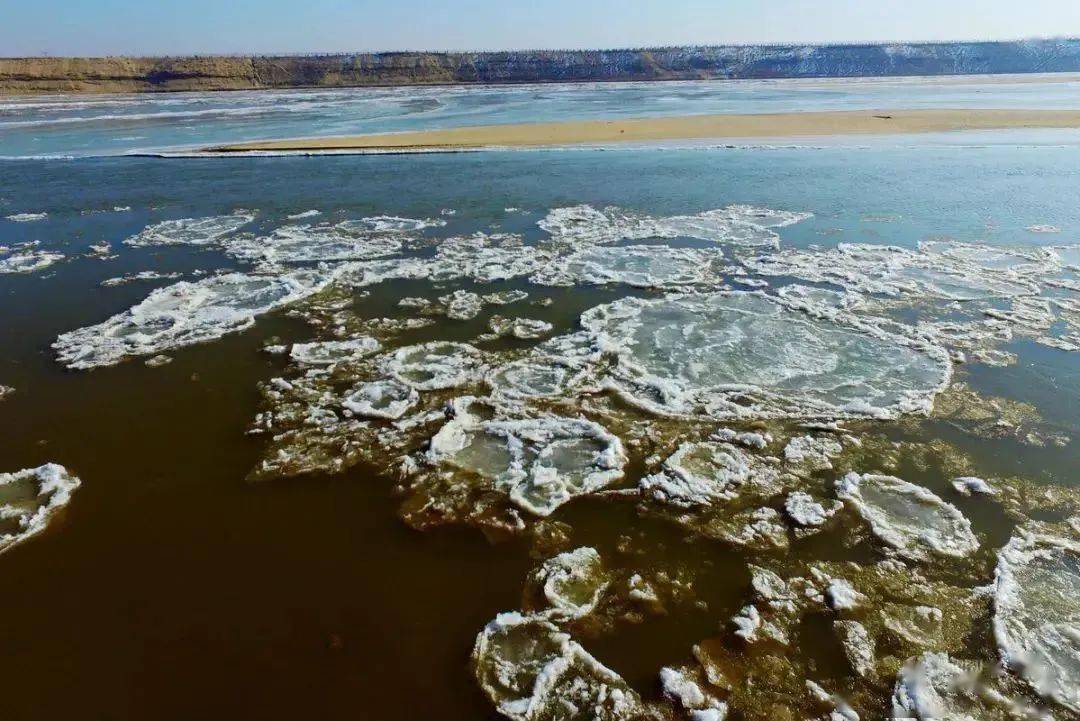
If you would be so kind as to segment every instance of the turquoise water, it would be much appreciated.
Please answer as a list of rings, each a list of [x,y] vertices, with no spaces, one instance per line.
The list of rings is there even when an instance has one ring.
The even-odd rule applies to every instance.
[[[325,315],[281,309],[258,317],[251,328],[207,343],[169,349],[170,363],[153,369],[136,360],[86,371],[64,369],[50,346],[60,335],[119,314],[178,278],[149,279],[103,288],[106,279],[148,270],[196,281],[215,271],[252,269],[217,245],[135,247],[122,243],[155,222],[249,212],[255,220],[243,230],[263,237],[281,226],[391,216],[445,221],[418,233],[424,258],[448,238],[480,232],[521,234],[527,249],[549,238],[538,225],[553,208],[614,206],[649,217],[689,215],[738,203],[814,216],[778,230],[781,251],[862,243],[916,249],[921,241],[942,239],[1026,250],[1080,244],[1080,146],[1069,133],[986,133],[785,147],[621,148],[408,156],[197,158],[124,157],[118,153],[238,139],[582,117],[891,106],[1078,107],[1074,84],[957,85],[780,82],[306,92],[0,101],[0,156],[80,155],[0,160],[0,247],[31,243],[65,257],[40,271],[0,275],[0,383],[16,390],[0,402],[0,473],[57,461],[82,478],[83,486],[45,532],[0,556],[0,675],[7,682],[5,719],[102,718],[497,718],[468,668],[475,635],[498,613],[524,607],[522,589],[529,571],[554,551],[529,537],[508,539],[476,519],[416,520],[417,490],[400,488],[397,459],[376,457],[345,470],[251,482],[247,475],[268,453],[272,440],[244,433],[268,401],[259,384],[296,370],[261,347],[326,337]],[[885,553],[854,518],[781,554],[739,547],[614,498],[579,498],[550,516],[570,529],[573,545],[594,545],[615,575],[666,571],[693,579],[693,602],[671,600],[665,614],[623,614],[571,627],[574,637],[648,701],[663,704],[658,669],[692,661],[691,646],[723,644],[722,631],[750,596],[748,563],[782,570],[816,558],[866,564]],[[1012,365],[957,364],[953,377],[980,395],[1034,406],[1033,430],[1067,442],[1036,444],[980,432],[954,417],[850,425],[874,449],[842,462],[877,471],[882,436],[925,448],[944,440],[993,481],[1075,490],[1080,462],[1080,356],[1019,335],[1002,346],[1017,357]],[[576,330],[580,313],[626,296],[651,297],[656,291],[623,286],[550,288],[519,278],[503,282],[396,280],[350,292],[343,305],[346,321],[413,315],[397,301],[406,295],[433,298],[458,290],[524,290],[530,301],[459,322],[447,319],[384,341],[388,348],[437,338],[473,342],[494,312],[542,319],[559,335]],[[1020,523],[997,499],[965,498],[950,490],[948,460],[921,463],[915,454],[898,462],[895,472],[932,490],[969,517],[983,548],[967,566],[943,562],[922,568],[932,581],[972,588],[992,582],[994,554]],[[790,656],[803,674],[852,699],[865,718],[884,718],[896,671],[865,685],[849,672],[823,609],[799,622]],[[947,649],[965,659],[990,662],[996,657],[983,605],[961,613],[979,626]],[[681,238],[646,239],[690,248],[721,247],[728,261],[741,256],[733,244]],[[485,346],[493,352],[524,352],[533,342],[502,339]],[[648,462],[632,452],[624,488],[633,488]],[[1066,498],[1039,517],[1050,523],[1072,514]],[[800,718],[819,711],[809,701],[790,702]],[[798,430],[782,424],[765,424],[779,439]],[[111,245],[104,258],[87,255],[101,242]],[[742,718],[769,718],[750,703]],[[935,313],[968,317],[945,302]],[[47,214],[36,221],[8,220],[17,214]],[[1052,297],[1077,298],[1077,292],[1058,287]],[[289,220],[314,209],[320,217]]]
[[[16,97],[0,99],[0,153],[1,157],[111,154],[138,151],[144,152],[245,140],[402,131],[474,125],[616,117],[662,116],[695,113],[758,113],[893,108],[1045,108],[1074,109],[1080,107],[1080,81],[1035,83],[1023,76],[1014,82],[986,83],[952,79],[930,83],[914,80],[804,80],[525,85],[521,86],[360,89],[134,95]]]

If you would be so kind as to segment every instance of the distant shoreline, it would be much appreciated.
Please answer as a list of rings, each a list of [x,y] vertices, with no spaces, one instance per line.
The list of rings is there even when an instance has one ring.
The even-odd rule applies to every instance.
[[[900,77],[929,77],[1080,72],[1080,38],[998,42],[963,42],[825,45],[744,45],[603,50],[547,50],[492,52],[409,52],[324,55],[63,58],[59,57],[0,58],[0,95],[27,95],[57,93],[102,93],[417,86],[682,80]]]
[[[933,133],[972,130],[1033,129],[1059,129],[1080,128],[1080,110],[973,110],[965,109],[889,110],[876,110],[777,113],[773,114],[720,114],[668,117],[478,126],[398,133],[259,141],[229,144],[205,148],[203,153],[244,155],[271,152],[394,151],[409,152],[466,150],[502,147],[518,148],[688,140],[744,138],[748,139]]]

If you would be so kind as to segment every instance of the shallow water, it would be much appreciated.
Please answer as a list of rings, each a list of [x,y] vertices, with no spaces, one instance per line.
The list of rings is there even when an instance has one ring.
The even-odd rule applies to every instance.
[[[87,371],[65,370],[50,347],[60,334],[102,322],[176,279],[141,280],[103,288],[106,279],[150,269],[198,281],[197,272],[251,268],[219,246],[129,246],[122,243],[157,221],[251,212],[256,218],[245,230],[264,236],[282,225],[391,216],[446,221],[418,232],[438,248],[443,239],[478,232],[520,233],[528,249],[548,237],[537,225],[553,207],[614,206],[655,217],[691,214],[739,203],[815,215],[777,231],[781,250],[848,243],[890,244],[912,249],[932,237],[1027,249],[1080,242],[1080,148],[998,143],[952,149],[914,143],[813,149],[656,149],[440,156],[204,159],[98,158],[0,161],[0,216],[47,212],[42,221],[0,221],[0,246],[40,241],[39,249],[63,253],[65,260],[33,273],[0,275],[0,383],[16,389],[0,402],[0,472],[61,462],[84,483],[44,532],[0,555],[0,676],[7,718],[280,718],[497,717],[469,672],[469,654],[477,633],[500,612],[520,609],[527,576],[551,551],[469,520],[413,530],[416,492],[397,488],[396,461],[369,458],[339,473],[247,480],[270,446],[266,437],[244,435],[266,400],[259,383],[294,374],[286,355],[266,354],[262,346],[327,338],[285,308],[257,317],[252,328],[198,345],[169,349],[170,364],[151,368],[138,359]],[[593,546],[612,574],[669,572],[692,580],[692,600],[668,599],[667,613],[574,627],[573,637],[647,701],[659,701],[658,670],[691,662],[691,646],[710,646],[751,596],[748,562],[772,567],[809,560],[872,562],[881,558],[881,545],[854,525],[797,540],[782,554],[730,544],[708,529],[673,522],[668,511],[609,496],[573,499],[550,516],[571,528],[569,547]],[[1015,476],[1050,487],[1077,487],[1080,355],[1018,337],[1002,346],[1018,358],[1006,368],[973,363],[956,366],[953,379],[978,394],[1034,405],[1033,432],[1072,439],[1061,446],[981,434],[957,415],[850,425],[853,432],[928,445],[934,439],[952,444],[929,462],[905,455],[890,472],[940,495],[968,518],[983,547],[972,568],[939,571],[968,585],[991,582],[993,550],[1007,543],[1019,521],[992,498],[960,496],[949,487],[951,452],[969,455],[972,473],[991,479]],[[531,297],[512,306],[484,306],[475,318],[404,331],[383,344],[389,349],[436,339],[469,343],[487,331],[489,316],[528,317],[552,323],[551,338],[574,332],[583,311],[627,297],[655,297],[658,291],[616,284],[551,287],[519,278],[498,282],[393,280],[350,293],[349,318],[425,317],[397,303],[403,297],[522,289]],[[795,648],[819,682],[840,693],[853,683],[824,609],[794,624]],[[967,657],[988,660],[994,655],[987,623],[957,647]],[[631,489],[654,467],[632,448],[618,488]],[[75,134],[57,135],[49,153],[114,146]],[[646,242],[721,249],[729,260],[738,254],[733,245],[677,237]],[[520,352],[541,341],[501,338],[482,345],[492,354]],[[893,681],[886,677],[860,709],[883,712]],[[781,105],[836,92],[780,86]],[[694,83],[657,89],[596,88],[596,93],[691,93]],[[21,129],[0,139],[1,154],[28,154]],[[648,419],[630,404],[613,401],[612,418]],[[873,472],[887,453],[875,445],[858,464]],[[815,473],[814,494],[828,494],[836,474]],[[201,139],[235,137],[236,128],[214,123]],[[422,91],[450,104],[466,92]],[[112,245],[105,259],[84,256],[102,241]],[[503,94],[558,93],[548,89],[505,89]],[[514,118],[512,104],[483,119]],[[286,217],[314,209],[322,215],[292,222]],[[1060,234],[1030,232],[1037,225],[1056,225]],[[740,111],[776,107],[761,98]],[[774,288],[792,279],[767,277]]]

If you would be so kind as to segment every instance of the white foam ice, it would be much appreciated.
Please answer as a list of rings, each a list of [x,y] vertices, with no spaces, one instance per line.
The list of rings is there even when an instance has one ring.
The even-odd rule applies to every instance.
[[[81,485],[81,481],[61,465],[50,463],[38,467],[10,473],[0,473],[0,553],[44,530],[53,514],[69,502],[74,491]]]
[[[401,383],[419,391],[429,391],[456,388],[478,381],[483,377],[484,365],[483,354],[469,344],[437,341],[429,343],[399,348],[385,358],[383,364],[388,374]]]
[[[154,355],[166,350],[204,342],[250,328],[257,316],[312,295],[331,281],[334,276],[329,272],[299,271],[278,276],[265,276],[234,273],[214,276],[195,282],[184,281],[156,290],[135,306],[100,323],[60,335],[53,345],[59,360],[70,368],[83,369],[115,364],[130,356]]]
[[[576,619],[586,616],[595,609],[609,583],[600,555],[593,547],[584,547],[562,553],[544,562],[533,575],[532,581],[541,589],[543,596],[549,607],[545,614],[554,620]]]
[[[344,408],[358,416],[393,420],[399,419],[419,402],[419,393],[409,386],[391,379],[361,383],[351,389],[341,403]]]
[[[606,384],[630,403],[652,412],[672,415],[695,414],[724,419],[747,417],[836,418],[865,416],[888,418],[911,412],[929,412],[933,397],[946,386],[951,376],[951,362],[946,351],[929,343],[892,334],[849,314],[835,312],[822,319],[796,309],[786,301],[755,292],[737,291],[697,295],[674,295],[659,299],[627,298],[589,310],[580,319],[594,346],[613,361]]]
[[[821,436],[807,436],[793,438],[785,447],[783,452],[785,461],[791,464],[802,466],[807,470],[814,471],[832,468],[832,459],[839,455],[843,450],[843,446],[833,438]]]
[[[6,250],[0,248],[0,274],[29,273],[44,269],[64,259],[64,255],[57,252],[27,249]]]
[[[1080,713],[1080,542],[1023,528],[999,551],[994,586],[994,633],[999,652],[1005,665],[1025,679],[1039,695],[1055,702],[1075,713]]]
[[[734,499],[749,486],[768,495],[779,489],[779,469],[738,447],[725,443],[701,442],[683,444],[663,464],[661,471],[641,479],[640,488],[644,495],[660,502],[682,508],[706,507]]]
[[[553,721],[557,719],[590,719],[594,721],[626,721],[640,717],[644,710],[641,700],[622,678],[599,662],[567,634],[544,618],[512,612],[501,614],[479,633],[472,655],[474,672],[481,688],[500,713],[513,721]]]
[[[44,212],[34,213],[36,212],[24,212],[7,215],[6,219],[13,222],[34,222],[46,219],[49,215]]]
[[[233,233],[254,220],[254,215],[243,213],[197,218],[188,218],[163,221],[146,227],[140,233],[123,241],[127,245],[138,247],[174,245],[204,246],[215,244],[227,235]]]
[[[627,458],[620,440],[601,426],[589,420],[549,416],[534,418],[481,420],[460,410],[431,440],[426,459],[435,467],[449,467],[476,474],[490,482],[495,489],[504,492],[515,505],[537,516],[547,516],[575,497],[596,491],[622,477]]]
[[[720,249],[705,249],[675,248],[663,245],[644,245],[621,247],[601,246],[584,248],[548,265],[530,278],[531,282],[544,285],[571,286],[585,283],[596,284],[623,284],[638,287],[673,287],[693,285],[717,280],[723,255]]]
[[[818,529],[825,525],[838,511],[842,505],[836,502],[827,508],[808,493],[797,491],[790,494],[785,501],[785,510],[787,515],[791,520],[804,529]]]
[[[357,360],[380,351],[381,345],[378,340],[369,336],[360,336],[346,340],[328,341],[295,344],[291,347],[290,356],[293,361],[301,365],[324,366],[349,361]]]
[[[979,545],[968,520],[954,507],[925,488],[892,476],[850,473],[836,482],[837,496],[854,508],[869,525],[875,536],[903,557],[918,561],[927,561],[934,555],[959,558],[967,556],[977,550]]]

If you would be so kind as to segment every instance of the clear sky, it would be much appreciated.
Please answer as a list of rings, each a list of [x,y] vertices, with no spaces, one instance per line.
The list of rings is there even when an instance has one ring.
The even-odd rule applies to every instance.
[[[1080,0],[0,0],[0,55],[74,55],[309,52],[353,50],[567,48],[624,47],[677,44],[974,39],[1080,35]]]

